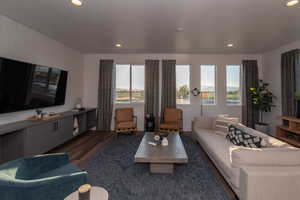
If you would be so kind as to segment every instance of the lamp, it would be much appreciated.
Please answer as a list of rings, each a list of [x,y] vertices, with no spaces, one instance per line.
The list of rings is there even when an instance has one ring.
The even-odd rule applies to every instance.
[[[200,113],[202,117],[203,115],[203,105],[202,96],[202,92],[197,88],[193,88],[195,89],[191,90],[192,95],[196,97],[200,95]]]

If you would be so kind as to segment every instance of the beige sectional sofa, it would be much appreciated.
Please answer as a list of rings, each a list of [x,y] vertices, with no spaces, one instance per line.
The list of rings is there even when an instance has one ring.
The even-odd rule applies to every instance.
[[[237,120],[233,118],[227,120],[223,118],[215,117],[200,117],[194,119],[192,126],[194,138],[198,141],[223,176],[241,200],[300,200],[300,149],[292,147],[287,144],[267,135],[242,125],[236,122]],[[227,131],[226,128],[228,123],[233,123],[236,127],[249,134],[259,136],[263,139],[264,148],[247,148],[233,145],[226,138]]]

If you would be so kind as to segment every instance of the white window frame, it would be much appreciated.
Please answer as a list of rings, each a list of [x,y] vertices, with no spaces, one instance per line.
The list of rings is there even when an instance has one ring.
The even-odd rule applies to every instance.
[[[218,103],[218,96],[217,92],[218,82],[217,78],[218,68],[217,70],[218,66],[215,64],[200,64],[200,87],[201,95],[202,97],[202,93],[201,89],[202,85],[201,86],[202,73],[201,66],[214,66],[215,70],[214,68],[214,78],[215,90],[215,94],[214,103],[212,104],[203,103],[203,98],[201,97],[202,100],[201,100],[202,105],[209,106],[216,106]]]
[[[189,87],[190,87],[189,89],[191,90],[191,64],[176,64],[176,69],[177,68],[177,66],[189,66]],[[184,105],[182,106],[187,105],[191,105],[191,93],[189,90],[189,103],[182,104],[181,102],[181,104],[177,104],[177,96],[176,99],[176,105]],[[176,83],[176,91],[177,89],[177,81]],[[175,72],[176,70],[175,68]]]
[[[128,65],[129,67],[129,102],[117,102],[117,91],[115,87],[114,92],[114,104],[118,105],[119,103],[119,105],[132,104],[144,104],[145,102],[145,97],[143,101],[144,102],[132,102],[132,66],[144,66],[145,69],[145,64],[119,64],[115,64],[115,70],[117,67],[119,65]],[[145,82],[144,84],[144,92],[145,90]],[[115,78],[116,76],[116,70],[115,71]],[[145,81],[145,76],[144,79]]]
[[[225,67],[225,93],[226,91],[225,96],[225,100],[226,106],[242,106],[242,65],[240,64],[226,64]],[[227,66],[239,66],[240,69],[239,72],[240,70],[239,74],[240,78],[239,76],[240,81],[239,79],[239,85],[240,99],[240,103],[238,104],[228,104],[227,99]]]

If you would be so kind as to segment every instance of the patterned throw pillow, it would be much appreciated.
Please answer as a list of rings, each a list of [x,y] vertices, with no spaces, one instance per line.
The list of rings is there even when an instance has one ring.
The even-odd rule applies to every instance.
[[[261,148],[262,146],[261,141],[262,143],[262,138],[255,136],[253,136],[249,134],[244,132],[232,125],[231,124],[228,128],[229,133],[226,135],[226,139],[227,139],[232,143],[235,145],[247,147],[254,148]]]

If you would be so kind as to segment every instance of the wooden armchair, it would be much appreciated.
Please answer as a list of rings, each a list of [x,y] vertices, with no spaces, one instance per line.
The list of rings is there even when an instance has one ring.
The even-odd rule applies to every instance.
[[[115,131],[117,134],[120,133],[127,133],[136,132],[137,130],[137,118],[134,114],[133,108],[117,108],[115,111]]]
[[[164,112],[164,122],[160,124],[159,129],[159,131],[164,132],[178,132],[182,131],[182,115],[183,117],[182,110],[180,109],[170,108],[166,108]]]

